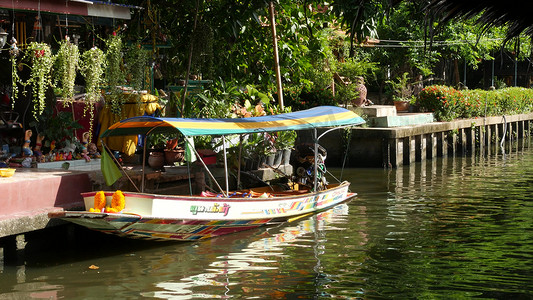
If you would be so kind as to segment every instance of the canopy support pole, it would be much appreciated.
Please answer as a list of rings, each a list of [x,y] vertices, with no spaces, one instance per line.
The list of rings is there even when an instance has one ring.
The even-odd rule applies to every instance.
[[[227,160],[226,141],[225,135],[222,135],[223,147],[224,166],[225,178],[226,195],[229,195],[229,182],[228,175],[229,177],[228,171]]]
[[[318,143],[317,130],[315,127],[313,130],[314,150],[314,192],[317,192],[318,178]]]
[[[191,175],[190,170],[190,163],[191,162],[187,161],[187,174],[189,174],[188,178],[189,186],[190,196],[194,195],[193,194],[192,187],[192,183],[190,173]]]
[[[122,167],[122,166],[112,153],[111,151],[104,142],[102,139],[102,142],[103,150],[108,152],[108,155],[110,152],[110,156],[113,158],[114,162],[118,164],[121,168],[120,168],[123,174],[124,173],[128,179],[135,189],[139,192],[139,188],[137,186],[130,177],[127,173]]]
[[[209,169],[199,154],[194,147],[195,146],[191,144],[188,139],[185,139],[186,141],[199,159],[199,160],[204,168],[207,172],[210,177],[224,196],[227,196],[226,192],[222,189],[218,182]]]
[[[141,187],[141,192],[144,193],[145,183],[145,173],[146,159],[146,155],[147,141],[148,135],[145,135],[144,139],[143,140],[143,157],[142,168]]]
[[[241,184],[240,180],[241,174],[241,169],[242,153],[243,143],[242,145],[243,140],[243,136],[242,133],[239,137],[239,150],[238,163],[237,182],[237,189],[241,189]]]

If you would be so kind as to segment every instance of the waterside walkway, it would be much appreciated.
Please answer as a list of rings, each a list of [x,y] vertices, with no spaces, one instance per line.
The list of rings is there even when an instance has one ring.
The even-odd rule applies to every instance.
[[[21,234],[55,225],[48,218],[48,213],[54,211],[81,207],[83,203],[80,193],[89,191],[93,188],[87,172],[75,171],[28,168],[29,169],[19,168],[12,177],[4,177],[0,178],[1,199],[0,204],[0,248],[3,248],[4,256],[8,256],[14,253],[16,246],[15,238],[20,241]]]
[[[529,136],[532,129],[533,113],[457,120],[449,122],[436,122],[407,126],[401,126],[385,128],[379,127],[355,128],[351,130],[351,137],[347,138],[347,133],[342,131],[325,137],[319,142],[328,149],[328,162],[337,166],[341,166],[344,159],[344,150],[349,139],[349,144],[345,167],[376,167],[395,168],[435,157],[472,154],[489,155],[497,153],[501,145],[508,145],[512,142]]]

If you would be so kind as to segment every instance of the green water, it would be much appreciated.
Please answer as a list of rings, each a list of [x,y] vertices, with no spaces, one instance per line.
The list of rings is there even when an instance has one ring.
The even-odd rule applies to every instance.
[[[130,299],[149,298],[172,299],[228,298],[239,299],[471,299],[533,299],[533,148],[516,146],[508,155],[497,154],[486,157],[453,157],[433,160],[394,170],[372,169],[352,169],[344,171],[343,178],[352,181],[352,190],[359,194],[357,198],[326,212],[279,227],[264,228],[195,243],[150,243],[120,239],[86,231],[74,226],[38,234],[46,242],[27,249],[25,264],[0,266],[0,299]],[[100,268],[90,270],[91,264]]]

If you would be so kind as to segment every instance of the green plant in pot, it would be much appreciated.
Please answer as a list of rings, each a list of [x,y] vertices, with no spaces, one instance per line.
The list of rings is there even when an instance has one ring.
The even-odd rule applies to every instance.
[[[164,148],[165,149],[168,139],[169,139],[167,134],[161,133],[152,133],[147,136],[147,145],[151,152],[152,151],[157,151],[162,152]]]
[[[80,56],[79,50],[77,45],[70,42],[68,37],[60,42],[60,47],[56,55],[54,73],[55,85],[59,94],[63,100],[65,106],[73,102],[75,81],[77,72],[79,68],[80,64],[79,60]]]
[[[280,164],[286,165],[289,163],[290,157],[291,152],[294,147],[295,141],[297,137],[297,132],[295,131],[280,131],[282,132],[277,132],[276,144],[276,148],[280,153],[282,156],[282,163]]]
[[[255,133],[247,136],[243,144],[242,157],[243,155],[245,162],[246,160],[247,169],[256,169],[261,167],[263,163],[267,162],[267,158],[275,153],[274,142],[269,139],[270,135],[266,136],[267,133]]]
[[[168,138],[167,134],[159,133],[155,133],[147,135],[147,146],[149,153],[147,161],[149,166],[157,170],[163,167],[165,162],[164,151]]]
[[[30,122],[30,127],[35,127],[40,135],[44,135],[45,137],[44,147],[49,149],[51,148],[60,149],[64,147],[68,144],[78,146],[79,142],[76,138],[76,130],[84,128],[75,120],[74,120],[71,112],[61,111],[54,115],[53,108],[47,107],[39,117],[34,121]]]
[[[184,149],[179,144],[179,139],[177,136],[176,138],[167,140],[164,151],[165,159],[165,163],[169,165],[173,165],[176,163],[182,162],[184,158]]]
[[[397,111],[406,111],[409,109],[409,105],[412,99],[411,97],[412,93],[412,88],[409,82],[410,79],[406,71],[402,76],[397,78],[394,80],[387,81],[391,89],[393,94],[392,98]]]

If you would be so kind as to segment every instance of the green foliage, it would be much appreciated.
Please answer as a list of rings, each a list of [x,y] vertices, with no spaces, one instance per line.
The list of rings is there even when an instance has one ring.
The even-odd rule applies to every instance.
[[[406,72],[400,77],[396,78],[396,80],[390,80],[385,83],[389,84],[393,93],[393,100],[396,101],[410,101],[410,97],[412,93],[412,88],[409,82],[410,79],[407,72]]]
[[[128,83],[133,89],[138,90],[142,90],[144,87],[144,79],[145,69],[147,65],[149,57],[147,51],[142,48],[140,44],[134,43],[125,49],[125,59],[126,71]]]
[[[367,36],[373,38],[378,36],[377,29],[377,24],[379,19],[384,13],[382,1],[378,0],[363,1],[355,0],[337,0],[333,2],[333,10],[340,19],[343,26],[346,27],[350,37],[350,57],[354,57],[354,44],[362,43]]]
[[[436,119],[440,121],[447,121],[459,118],[468,118],[512,114],[528,113],[533,111],[533,90],[524,88],[515,87],[492,91],[478,90],[473,90],[459,91],[453,88],[445,86],[431,86],[423,89],[419,96],[419,102],[420,108],[426,111],[434,112]]]
[[[80,65],[80,70],[85,79],[85,113],[89,110],[90,118],[90,126],[89,131],[91,136],[92,134],[92,130],[94,115],[95,104],[100,101],[101,93],[101,86],[104,82],[104,78],[103,76],[106,65],[105,57],[103,51],[98,48],[94,47],[82,53]],[[89,141],[93,137],[89,136]]]
[[[104,74],[106,66],[105,56],[103,51],[97,47],[93,47],[82,54],[82,58],[80,66],[81,73],[85,79],[85,89],[86,95],[85,99],[88,104],[93,104],[100,100],[100,96],[101,94],[100,90],[101,86],[104,82]]]
[[[296,111],[310,108],[323,105],[336,105],[337,103],[336,99],[333,97],[330,89],[303,89],[301,93],[295,100],[287,101],[286,105],[291,106],[294,111]]]
[[[191,105],[187,107],[187,115],[194,117],[227,118],[247,117],[265,115],[273,100],[271,95],[260,91],[255,87],[251,85],[247,85],[243,88],[238,86],[236,82],[225,82],[221,79],[220,81],[215,83],[210,89],[196,95],[196,100],[191,102]]]
[[[77,72],[79,68],[79,60],[80,56],[78,46],[75,44],[70,43],[69,38],[64,40],[61,40],[59,49],[56,55],[55,63],[56,67],[54,70],[55,80],[59,83],[60,95],[65,104],[72,102],[74,95],[74,86]]]
[[[292,149],[294,146],[295,141],[297,137],[297,135],[296,131],[281,131],[276,133],[277,137],[276,138],[276,149],[279,150],[285,150]]]
[[[52,69],[55,57],[52,55],[51,50],[48,44],[33,42],[28,45],[25,53],[24,60],[31,63],[30,68],[30,78],[24,83],[20,82],[24,85],[31,85],[34,107],[33,114],[36,119],[44,111],[46,103],[46,92],[52,85]]]
[[[118,35],[111,35],[105,41],[107,48],[105,53],[107,64],[107,68],[105,74],[105,78],[109,92],[108,99],[113,113],[120,115],[123,103],[122,91],[116,87],[124,85],[126,76],[123,67],[123,45],[121,37]]]
[[[163,133],[152,133],[147,136],[147,143],[148,147],[155,149],[164,149],[166,146],[167,141],[170,139],[170,135]]]
[[[221,79],[215,82],[210,88],[197,95],[196,101],[191,101],[191,108],[188,113],[189,116],[194,117],[217,118],[226,118],[231,116],[231,107],[239,96],[239,92],[237,87],[230,82],[228,84]]]
[[[54,109],[47,107],[37,119],[29,124],[32,127],[37,128],[38,132],[46,137],[48,147],[51,141],[56,141],[56,148],[61,148],[65,145],[65,141],[73,141],[73,137],[76,137],[75,130],[83,128],[78,122],[74,120],[71,112],[61,111],[54,113]]]
[[[338,103],[347,103],[359,97],[359,88],[358,84],[364,84],[366,78],[370,78],[374,76],[376,71],[378,70],[377,63],[371,62],[364,58],[349,58],[344,62],[337,62],[337,73],[351,83],[347,85],[337,84],[336,87],[336,98]]]
[[[355,83],[350,83],[352,84],[345,85],[339,84],[341,85],[336,85],[336,93],[335,98],[338,99],[338,102],[347,104],[351,102],[355,99],[359,97],[359,93],[357,84]]]
[[[349,58],[344,62],[338,63],[337,72],[339,75],[350,79],[350,81],[355,82],[357,77],[361,76],[366,79],[374,76],[376,72],[379,68],[378,67],[378,63],[369,61],[368,58]]]

